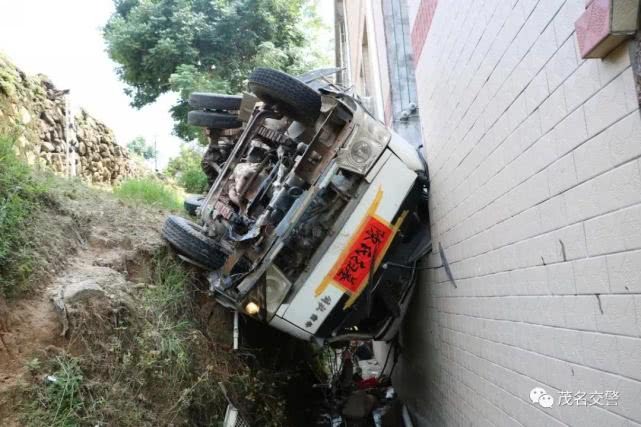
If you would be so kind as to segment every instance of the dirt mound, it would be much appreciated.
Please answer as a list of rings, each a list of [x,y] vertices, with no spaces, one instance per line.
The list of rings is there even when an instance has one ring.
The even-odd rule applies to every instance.
[[[36,284],[27,297],[0,305],[4,321],[0,326],[6,347],[0,343],[0,419],[3,425],[220,425],[228,402],[218,383],[224,383],[229,397],[252,424],[270,426],[298,425],[309,416],[300,400],[304,395],[300,389],[310,381],[309,362],[313,356],[307,344],[246,319],[241,319],[241,351],[232,350],[232,313],[219,307],[208,294],[208,283],[203,272],[183,262],[166,247],[159,232],[167,212],[131,206],[121,202],[108,193],[90,189],[81,184],[60,181],[40,215],[36,238],[41,265]],[[299,407],[297,412],[291,409],[288,401]]]
[[[38,282],[30,292],[31,296],[18,301],[0,301],[0,332],[5,345],[0,344],[0,417],[5,424],[14,414],[13,401],[9,391],[21,381],[28,370],[28,364],[35,354],[52,346],[61,347],[65,345],[66,320],[67,312],[63,309],[56,310],[51,297],[59,297],[65,290],[69,293],[74,291],[76,298],[83,288],[89,289],[94,285],[102,290],[107,297],[113,297],[117,287],[123,294],[127,281],[128,269],[159,250],[163,245],[159,230],[164,218],[163,212],[138,208],[126,205],[105,192],[89,188],[79,183],[60,180],[59,185],[50,194],[45,210],[38,213],[35,221],[36,229],[38,269],[33,276]]]

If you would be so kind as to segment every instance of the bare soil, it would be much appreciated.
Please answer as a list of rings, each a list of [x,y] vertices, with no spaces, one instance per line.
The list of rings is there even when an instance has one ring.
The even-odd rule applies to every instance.
[[[39,283],[34,283],[29,295],[19,300],[7,301],[0,300],[0,333],[6,346],[0,343],[0,419],[3,425],[19,425],[15,409],[15,401],[12,391],[21,381],[28,371],[28,363],[37,354],[61,348],[67,344],[62,334],[61,314],[54,309],[51,296],[55,289],[68,282],[93,280],[97,283],[120,281],[135,286],[129,279],[135,280],[138,268],[144,264],[143,260],[149,257],[163,245],[160,230],[166,213],[157,210],[128,206],[114,198],[109,193],[88,189],[78,183],[60,191],[52,200],[51,208],[37,214],[40,221],[37,225],[44,241],[40,256],[45,257],[44,274],[37,274]]]

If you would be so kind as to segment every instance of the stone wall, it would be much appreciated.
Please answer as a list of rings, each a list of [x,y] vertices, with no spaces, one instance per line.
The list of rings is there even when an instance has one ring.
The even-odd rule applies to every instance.
[[[76,167],[80,176],[90,177],[93,182],[103,182],[114,183],[122,178],[138,174],[133,163],[130,159],[126,148],[122,147],[116,143],[113,133],[107,126],[90,116],[86,111],[82,110],[75,118],[75,138],[71,139],[78,155]]]
[[[31,164],[47,168],[59,174],[82,177],[90,183],[114,185],[124,178],[142,175],[144,171],[139,164],[131,159],[126,149],[117,144],[113,132],[103,123],[92,117],[84,110],[73,117],[67,112],[66,103],[67,92],[57,89],[47,77],[41,75],[28,76],[0,54],[0,132],[15,135],[17,141],[16,150]]]

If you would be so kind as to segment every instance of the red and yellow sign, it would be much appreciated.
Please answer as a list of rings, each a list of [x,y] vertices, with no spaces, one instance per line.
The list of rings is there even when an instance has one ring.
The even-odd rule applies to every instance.
[[[376,214],[377,208],[383,195],[383,190],[379,189],[363,220],[334,265],[330,272],[316,290],[316,296],[320,295],[330,283],[351,295],[344,308],[351,306],[367,285],[372,272],[376,271],[402,223],[407,213],[403,212],[394,225],[391,224]]]
[[[364,226],[356,236],[357,237],[347,253],[344,257],[340,266],[333,277],[333,281],[348,291],[354,293],[358,292],[365,283],[369,276],[375,261],[386,246],[392,234],[392,229],[375,217],[368,216]]]

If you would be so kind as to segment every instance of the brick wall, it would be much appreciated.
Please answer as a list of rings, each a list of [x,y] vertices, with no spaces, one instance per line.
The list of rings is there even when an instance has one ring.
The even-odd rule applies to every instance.
[[[431,217],[435,249],[442,245],[457,286],[450,282],[442,267],[429,271],[422,279],[403,332],[403,351],[396,375],[396,387],[426,425],[637,425],[641,420],[641,121],[627,45],[621,47],[604,60],[582,60],[578,53],[573,23],[584,10],[585,0],[439,0],[416,66],[422,127],[432,183]],[[560,391],[583,392],[619,391],[617,406],[556,406],[546,409],[529,401],[530,389],[541,386],[558,401]],[[413,26],[423,24],[417,15],[428,0],[408,1]],[[440,253],[432,254],[426,265],[441,266]]]

